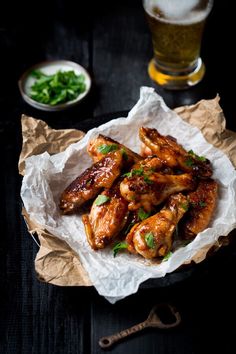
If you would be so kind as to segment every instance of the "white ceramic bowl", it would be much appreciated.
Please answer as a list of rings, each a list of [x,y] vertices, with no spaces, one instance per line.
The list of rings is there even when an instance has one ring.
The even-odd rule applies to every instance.
[[[18,82],[19,89],[23,98],[27,103],[36,108],[41,110],[48,111],[58,111],[66,109],[76,105],[87,95],[90,89],[91,85],[91,79],[87,71],[80,65],[74,62],[69,61],[65,60],[54,60],[52,61],[47,61],[39,63],[33,66],[26,71],[21,77]],[[55,106],[50,105],[41,103],[34,100],[30,97],[31,86],[33,85],[36,79],[30,75],[33,70],[41,70],[48,75],[55,74],[58,70],[65,71],[73,70],[77,75],[82,74],[84,75],[86,88],[84,92],[82,93],[74,100],[69,101],[65,103],[55,105]]]

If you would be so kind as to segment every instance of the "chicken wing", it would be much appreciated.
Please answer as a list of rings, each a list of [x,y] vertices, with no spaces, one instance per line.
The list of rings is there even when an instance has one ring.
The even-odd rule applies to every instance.
[[[151,155],[139,161],[132,166],[132,171],[141,171],[146,174],[149,174],[153,172],[159,172],[159,171],[163,174],[173,174],[173,170],[169,167],[163,164],[163,163],[160,159],[160,158],[155,155]]]
[[[152,211],[154,206],[156,206],[160,204],[168,198],[172,194],[187,190],[193,190],[195,186],[195,180],[192,175],[187,173],[179,175],[169,175],[156,172],[148,174],[144,173],[135,174],[135,172],[140,170],[131,170],[131,175],[125,178],[121,183],[120,188],[121,194],[129,203],[129,210],[134,210],[142,207],[148,212]]]
[[[99,134],[96,138],[91,140],[89,143],[87,147],[87,151],[92,158],[93,158],[94,162],[96,162],[103,158],[105,154],[110,151],[114,151],[121,150],[125,155],[127,159],[126,159],[127,164],[132,164],[142,159],[142,157],[131,150],[125,146],[110,138],[101,134]]]
[[[97,206],[96,199],[93,204],[89,215],[83,215],[82,219],[85,227],[86,236],[89,243],[92,248],[96,250],[104,248],[107,244],[111,242],[120,232],[126,223],[129,214],[128,207],[128,203],[120,194],[120,183],[116,183],[114,187],[104,190],[101,195],[105,196],[108,200],[100,205]]]
[[[166,165],[172,168],[178,168],[185,172],[190,172],[199,177],[204,178],[209,178],[212,174],[212,168],[209,160],[203,157],[197,156],[193,151],[187,152],[182,146],[177,143],[176,139],[170,136],[163,136],[155,129],[141,127],[139,131],[139,135],[141,140],[152,152],[152,154],[156,154],[162,161]]]
[[[195,238],[197,234],[206,229],[210,222],[214,213],[216,207],[217,201],[218,186],[216,181],[209,179],[207,180],[200,180],[199,184],[196,190],[188,195],[188,199],[190,207],[188,212],[185,217],[181,222],[179,231],[181,236],[185,239],[191,239]]]
[[[161,160],[156,156],[152,156],[154,155],[150,156],[149,156],[137,162],[132,166],[132,170],[143,170],[152,172],[161,170],[163,166],[163,164]]]
[[[111,152],[104,156],[101,160],[97,162],[87,169],[70,184],[61,195],[59,207],[64,214],[72,213],[77,211],[79,207],[89,200],[93,198],[100,192],[101,188],[110,188],[115,180],[120,174],[123,163],[123,153],[119,150]]]
[[[166,204],[161,211],[156,214],[133,226],[133,227],[125,239],[128,244],[128,250],[132,253],[139,253],[145,258],[149,259],[157,257],[163,257],[169,252],[172,246],[172,235],[179,221],[185,213],[187,209],[188,202],[186,197],[180,193],[175,195],[170,196]]]

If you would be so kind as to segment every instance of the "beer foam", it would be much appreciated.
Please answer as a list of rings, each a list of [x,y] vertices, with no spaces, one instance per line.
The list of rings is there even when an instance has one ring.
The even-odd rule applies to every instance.
[[[167,18],[174,19],[181,19],[185,18],[198,3],[198,0],[156,0],[156,5]]]
[[[209,1],[209,3],[205,9],[200,9],[202,8],[197,9],[198,3],[199,5],[199,0],[146,0],[144,5],[147,12],[153,17],[158,17],[159,20],[164,22],[180,24],[190,24],[199,22],[204,20],[210,11],[212,6],[212,1]],[[163,16],[159,16],[153,12],[153,8],[159,9]]]

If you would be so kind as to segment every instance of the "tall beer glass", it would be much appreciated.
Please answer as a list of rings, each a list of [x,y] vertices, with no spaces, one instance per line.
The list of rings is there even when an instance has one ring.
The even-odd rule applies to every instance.
[[[168,89],[183,89],[194,85],[201,81],[205,72],[205,67],[201,59],[200,54],[202,35],[206,19],[213,5],[213,0],[143,0],[143,4],[146,14],[152,37],[154,56],[150,63],[148,68],[149,76],[158,84]]]

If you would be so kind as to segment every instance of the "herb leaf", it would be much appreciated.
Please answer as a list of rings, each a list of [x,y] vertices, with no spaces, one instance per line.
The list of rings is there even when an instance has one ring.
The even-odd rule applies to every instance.
[[[143,174],[143,168],[139,168],[141,169],[135,169],[131,171],[132,175],[133,177],[133,175],[142,176]]]
[[[189,203],[187,202],[185,203],[183,203],[180,205],[182,209],[185,209],[183,210],[188,211],[189,207]]]
[[[154,248],[155,246],[154,240],[154,236],[152,232],[149,232],[145,234],[144,238],[146,243],[149,248]]]
[[[192,149],[188,151],[188,154],[192,155],[196,155],[195,154]]]
[[[188,167],[193,167],[194,163],[194,161],[192,157],[188,157],[185,161],[185,165]]]
[[[189,150],[188,153],[189,154],[193,156],[196,160],[204,162],[206,161],[206,158],[204,156],[200,156],[195,153],[194,152],[193,150]]]
[[[190,203],[191,207],[195,208],[200,207],[202,208],[206,206],[208,204],[205,202],[200,200],[199,202],[192,202]]]
[[[105,195],[99,194],[101,195],[98,195],[95,201],[95,205],[99,206],[105,203],[110,200],[110,197],[109,197]]]
[[[115,258],[117,254],[120,250],[124,249],[127,249],[128,245],[127,243],[123,241],[124,242],[120,242],[116,243],[114,247],[113,248],[113,255]]]
[[[197,156],[197,159],[200,161],[205,162],[206,160],[207,159],[203,156]]]
[[[173,253],[170,251],[164,256],[162,261],[164,261],[164,262],[168,260],[171,256]]]
[[[128,155],[125,148],[123,148],[122,147],[121,152],[125,161],[129,160],[128,159]]]
[[[128,172],[126,173],[125,173],[121,176],[124,177],[132,177],[132,172]]]
[[[100,153],[104,154],[104,155],[110,152],[115,151],[118,149],[118,145],[116,144],[106,145],[108,144],[103,144],[99,146],[98,145],[97,149]]]
[[[133,177],[134,175],[141,176],[143,175],[143,168],[139,169],[134,169],[129,172],[126,173],[121,176],[123,177]]]
[[[67,102],[76,99],[79,95],[85,91],[86,87],[85,80],[85,76],[82,74],[78,75],[72,70],[63,72],[59,71],[52,75],[47,75],[39,70],[35,70],[31,72],[31,76],[36,79],[34,83],[30,88],[31,90],[29,95],[32,99],[36,101],[44,104],[48,104],[54,106],[58,104]]]
[[[146,175],[144,175],[144,182],[148,184],[153,184],[153,181]]]
[[[152,213],[148,212],[145,212],[143,208],[139,208],[138,212],[138,216],[139,220],[143,221],[143,220],[147,219],[150,215]]]

